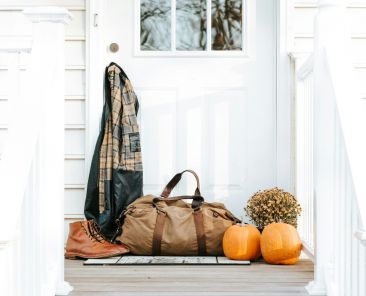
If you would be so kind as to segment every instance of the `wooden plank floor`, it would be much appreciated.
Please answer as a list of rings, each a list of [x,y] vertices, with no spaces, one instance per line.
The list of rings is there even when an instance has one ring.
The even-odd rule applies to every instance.
[[[74,291],[69,295],[74,296],[121,296],[125,295],[134,296],[145,296],[150,295],[155,296],[193,296],[197,295],[202,296],[260,296],[265,295],[271,296],[308,295],[303,287],[313,278],[313,265],[311,261],[301,260],[298,264],[291,266],[279,266],[269,265],[262,262],[253,263],[249,266],[83,266],[81,260],[65,260],[65,278],[74,287]]]

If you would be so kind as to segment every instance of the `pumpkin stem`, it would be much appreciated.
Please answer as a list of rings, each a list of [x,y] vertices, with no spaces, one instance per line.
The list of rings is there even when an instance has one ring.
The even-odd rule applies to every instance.
[[[244,213],[241,218],[241,222],[240,226],[243,227],[245,225],[244,220]]]

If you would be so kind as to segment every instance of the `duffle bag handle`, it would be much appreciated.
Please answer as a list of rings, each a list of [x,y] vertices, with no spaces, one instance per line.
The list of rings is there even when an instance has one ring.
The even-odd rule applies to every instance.
[[[185,170],[180,173],[176,174],[169,182],[166,186],[161,194],[161,197],[166,198],[168,198],[171,192],[179,182],[181,180],[182,176],[185,172],[189,172],[189,173],[193,174],[196,180],[196,184],[197,184],[194,194],[194,196],[201,196],[200,188],[200,184],[198,175],[192,170]]]
[[[188,200],[192,200],[192,204],[191,206],[194,211],[195,211],[199,210],[201,206],[204,201],[204,198],[201,196],[196,195],[192,196],[180,196],[172,197],[168,199],[169,201]],[[153,200],[153,204],[156,205],[160,201],[166,201],[166,198],[159,197],[155,197]]]

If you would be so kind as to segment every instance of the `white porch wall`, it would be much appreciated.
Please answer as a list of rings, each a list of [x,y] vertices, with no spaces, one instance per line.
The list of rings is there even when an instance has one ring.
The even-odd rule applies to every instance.
[[[0,43],[2,38],[26,38],[30,37],[31,31],[31,24],[22,14],[23,9],[30,6],[58,6],[67,8],[70,11],[74,18],[66,28],[65,49],[65,153],[65,236],[68,229],[66,226],[71,222],[83,218],[83,210],[85,194],[85,182],[86,178],[85,173],[85,106],[87,99],[85,95],[85,77],[86,57],[85,50],[86,40],[85,19],[86,11],[85,0],[35,0],[31,1],[21,0],[0,0]],[[7,131],[7,122],[8,118],[7,107],[8,103],[7,100],[9,91],[5,88],[6,82],[7,60],[5,55],[0,55],[0,155],[2,151]],[[22,64],[27,65],[27,58],[24,54]],[[23,148],[26,149],[26,142]]]
[[[355,77],[360,87],[360,98],[366,98],[366,0],[349,0],[347,6],[347,10],[349,25],[349,29],[351,36],[351,55],[353,62]],[[317,12],[317,0],[288,0],[290,6],[289,10],[290,14],[289,25],[288,29],[290,38],[289,43],[290,50],[297,52],[310,52],[312,51],[314,36],[314,18]]]

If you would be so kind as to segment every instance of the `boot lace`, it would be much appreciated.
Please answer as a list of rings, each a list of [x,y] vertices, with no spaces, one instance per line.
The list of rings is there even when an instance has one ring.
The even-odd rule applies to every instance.
[[[88,231],[83,225],[83,228],[85,232],[91,240],[94,240],[98,242],[102,243],[107,240],[103,234],[102,235],[101,230],[98,224],[93,220],[90,220],[88,224]]]

